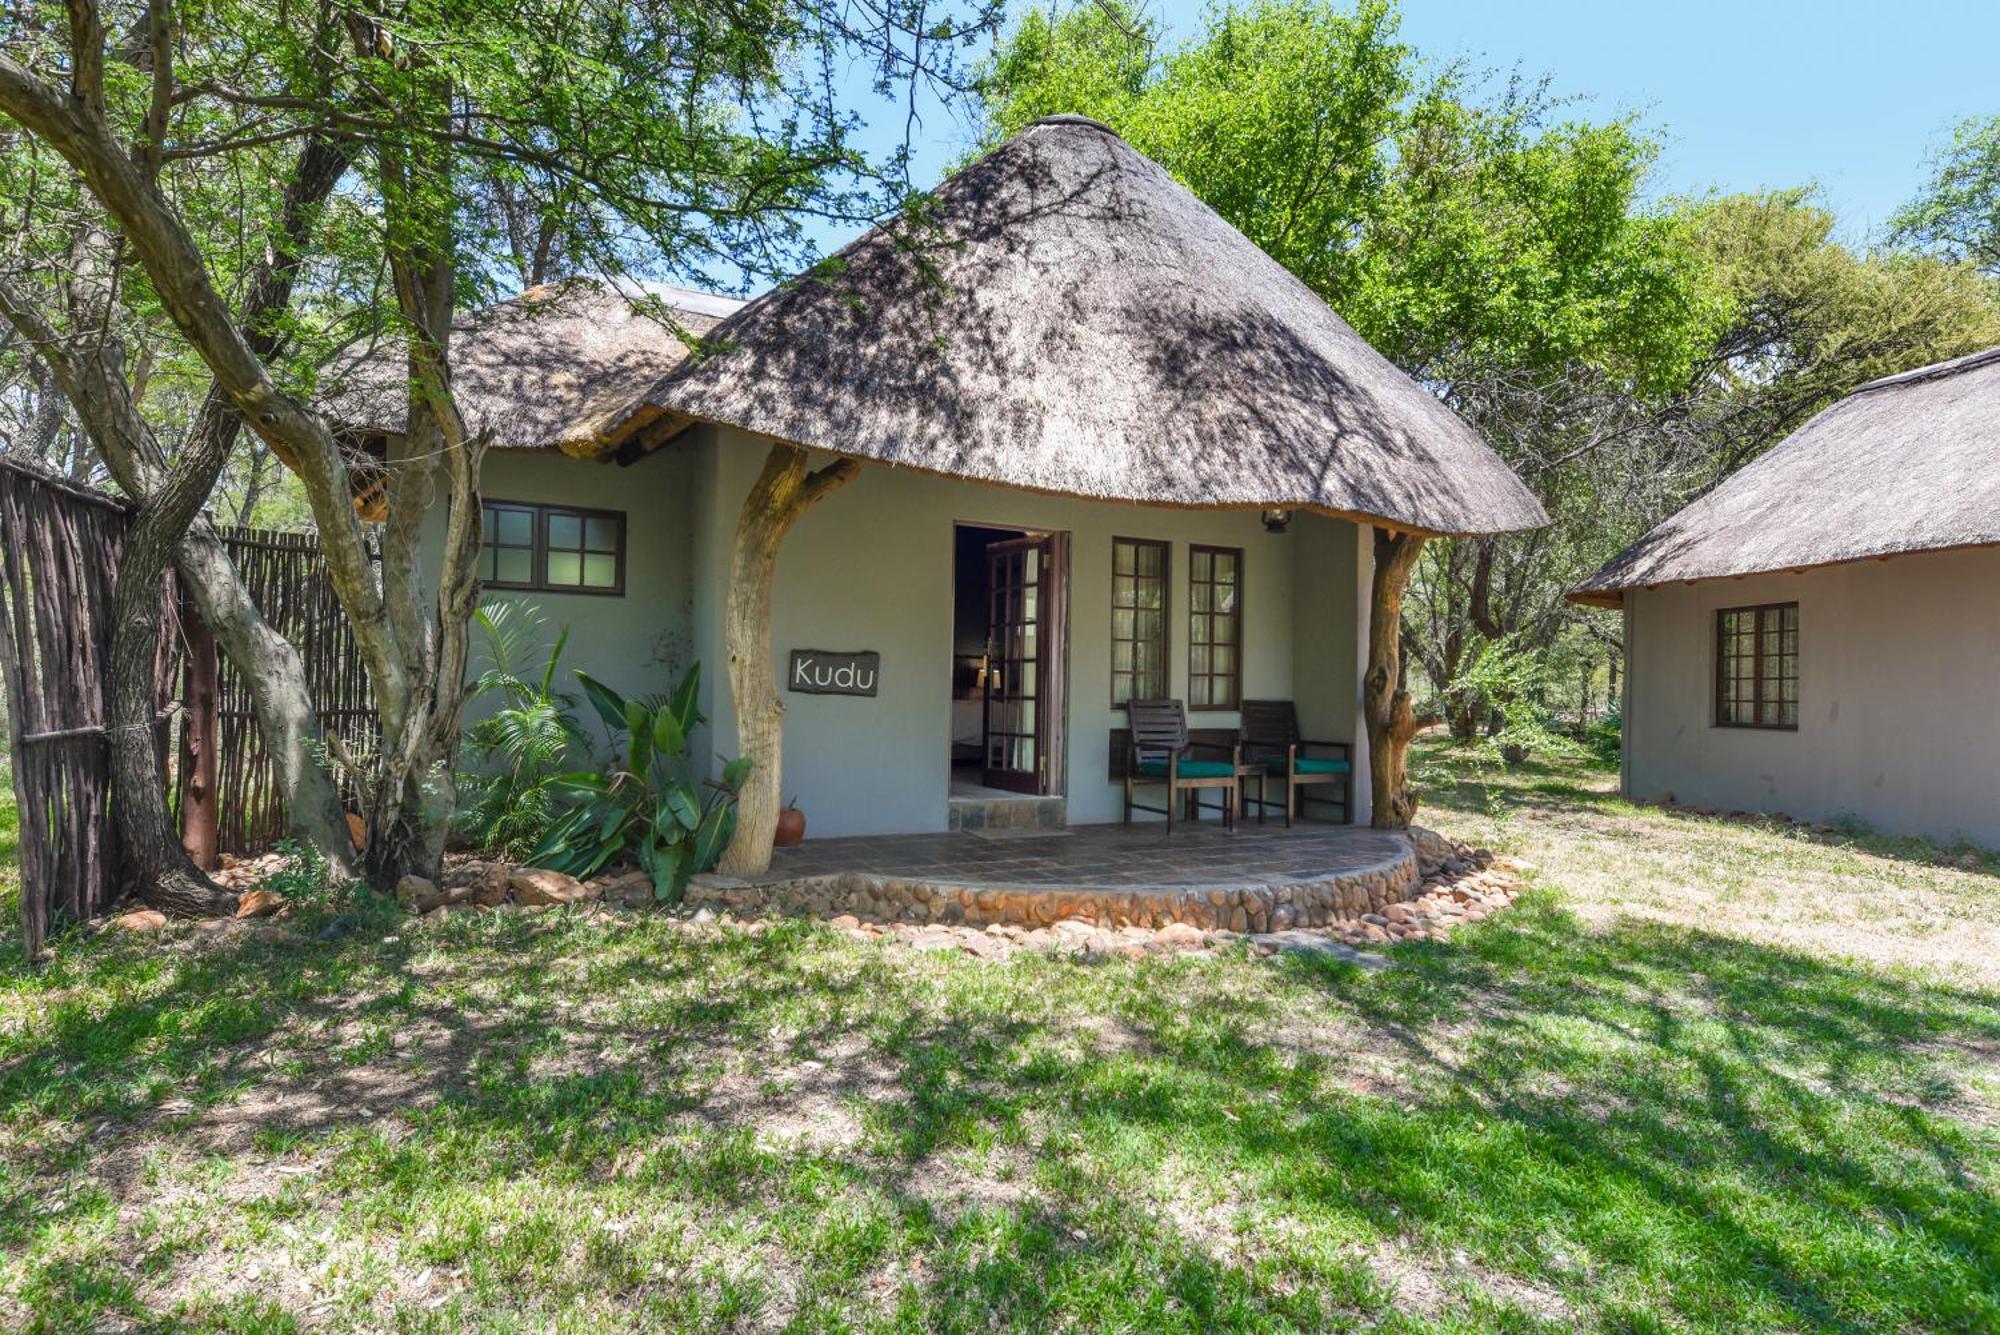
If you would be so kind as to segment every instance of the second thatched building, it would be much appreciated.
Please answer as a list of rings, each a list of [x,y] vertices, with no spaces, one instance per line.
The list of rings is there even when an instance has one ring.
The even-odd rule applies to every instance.
[[[1830,821],[1849,817],[1885,831],[2000,845],[2000,352],[1998,348],[1866,384],[1618,556],[1570,595],[1581,603],[1623,609],[1625,631],[1624,790],[1632,796]]]

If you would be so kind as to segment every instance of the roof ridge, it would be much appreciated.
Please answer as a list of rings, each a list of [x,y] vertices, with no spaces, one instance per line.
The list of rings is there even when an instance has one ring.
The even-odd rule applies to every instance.
[[[1983,366],[2000,360],[2000,345],[1990,348],[1873,380],[1863,384],[1850,393],[1850,397],[1870,391],[1928,380],[1944,378]]]
[[[1078,113],[1059,113],[1038,118],[1030,122],[1024,129],[1061,126],[1094,129],[1122,142],[1122,135],[1108,124],[1094,118]]]

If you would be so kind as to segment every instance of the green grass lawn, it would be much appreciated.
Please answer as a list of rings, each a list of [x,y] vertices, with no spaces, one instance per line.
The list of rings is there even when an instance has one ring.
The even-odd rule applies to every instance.
[[[1536,862],[1535,888],[1521,906],[1442,943],[1398,946],[1385,972],[1231,952],[1083,966],[1025,953],[1001,964],[858,943],[816,924],[786,923],[759,934],[694,931],[655,917],[484,916],[423,928],[350,903],[335,940],[319,939],[334,903],[269,936],[63,937],[45,970],[0,955],[0,1326],[39,1330],[1213,1329],[1934,1331],[2000,1329],[2000,986],[1952,932],[1993,933],[2000,909],[1994,862],[1960,869],[1922,845],[1840,839],[1672,815],[1619,802],[1603,772],[1554,766],[1513,775],[1427,749],[1428,823]]]

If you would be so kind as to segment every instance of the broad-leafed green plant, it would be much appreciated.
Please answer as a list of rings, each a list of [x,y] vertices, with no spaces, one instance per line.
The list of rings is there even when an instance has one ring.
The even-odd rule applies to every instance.
[[[544,638],[545,618],[531,603],[501,601],[485,604],[473,614],[479,648],[489,664],[475,683],[475,697],[498,697],[498,708],[466,730],[467,766],[459,785],[468,800],[460,818],[461,828],[479,847],[516,861],[526,859],[568,807],[568,794],[557,782],[568,774],[589,740],[573,715],[574,698],[554,690],[555,677],[569,635],[566,627],[559,632],[536,668],[527,667]]]
[[[1447,696],[1462,693],[1496,714],[1499,725],[1487,739],[1487,746],[1510,766],[1518,766],[1532,754],[1572,759],[1582,754],[1582,747],[1553,730],[1547,702],[1549,675],[1545,658],[1523,647],[1515,636],[1478,645],[1458,678],[1447,688]]]
[[[534,864],[586,878],[620,857],[630,857],[651,876],[656,901],[677,902],[691,876],[714,866],[734,829],[736,794],[751,770],[750,758],[739,757],[725,764],[720,782],[698,778],[691,760],[690,736],[704,720],[696,706],[701,670],[696,663],[664,700],[629,700],[580,670],[575,673],[594,709],[604,721],[612,744],[613,760],[603,773],[566,774],[556,782],[577,804],[551,827],[527,860]]]

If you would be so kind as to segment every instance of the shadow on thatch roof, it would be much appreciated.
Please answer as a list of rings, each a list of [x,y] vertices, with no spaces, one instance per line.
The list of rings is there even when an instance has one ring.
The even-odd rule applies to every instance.
[[[1078,116],[1043,120],[940,185],[928,221],[868,232],[825,267],[761,297],[713,330],[714,355],[673,368],[645,397],[656,409],[849,456],[1023,489],[1163,505],[1306,507],[1444,535],[1519,530],[1548,522],[1536,499],[1465,422],[1372,349],[1309,289],[1112,131]]]
[[[1804,569],[1859,560],[1936,550],[2000,544],[2000,347],[1869,383],[1819,414],[1786,440],[1657,527],[1569,593],[1572,601],[1617,608],[1625,590],[1679,582]]]
[[[574,454],[596,455],[607,426],[615,423],[628,430],[645,389],[688,355],[682,334],[698,338],[743,304],[733,299],[671,287],[578,278],[532,288],[520,296],[458,318],[451,345],[452,383],[471,430],[490,430],[495,448],[559,448]],[[401,343],[390,340],[350,354],[328,371],[324,410],[344,429],[358,435],[399,435],[406,428],[408,367]]]

